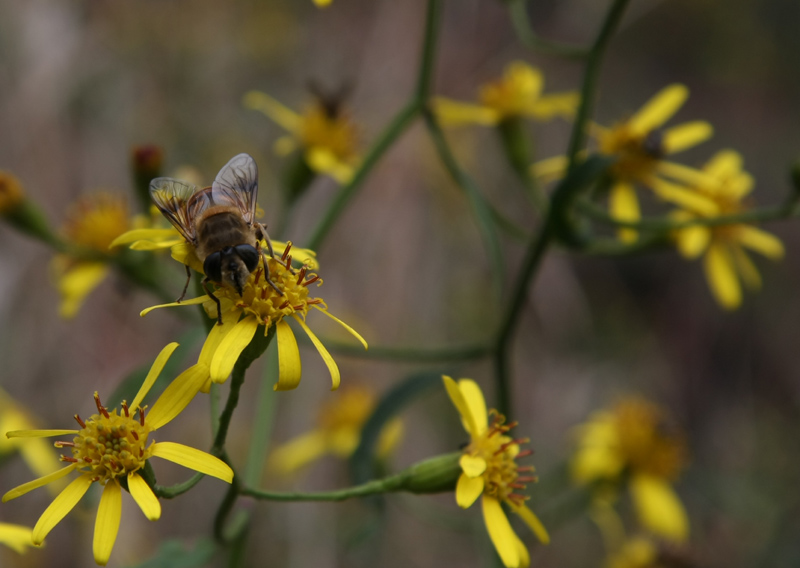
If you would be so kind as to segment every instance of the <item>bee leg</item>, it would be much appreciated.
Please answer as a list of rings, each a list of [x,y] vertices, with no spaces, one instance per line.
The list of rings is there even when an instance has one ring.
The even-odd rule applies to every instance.
[[[257,244],[257,250],[261,257],[263,262],[264,270],[264,275],[266,282],[270,284],[276,292],[284,296],[284,292],[280,289],[277,286],[270,277],[270,273],[268,265],[267,258],[263,250],[260,245],[260,240]],[[270,242],[267,240],[268,244]]]
[[[271,258],[275,258],[275,256],[272,244],[266,229],[265,225],[261,223],[257,223],[260,233],[260,237],[266,242],[269,253]]]
[[[217,322],[218,325],[222,325],[221,309],[221,305],[220,301],[213,293],[209,288],[208,284],[210,281],[208,277],[207,277],[202,280],[202,285],[208,296],[214,300],[216,304],[218,313]]]
[[[181,295],[180,296],[175,302],[180,303],[184,298],[187,292],[188,288],[191,278],[191,274],[190,269],[188,265],[185,265],[186,273],[187,277],[186,282]]]

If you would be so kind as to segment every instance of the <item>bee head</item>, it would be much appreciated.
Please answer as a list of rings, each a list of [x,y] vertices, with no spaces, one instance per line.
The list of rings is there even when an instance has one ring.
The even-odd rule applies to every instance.
[[[257,267],[260,255],[253,245],[243,244],[233,247],[229,246],[207,256],[204,262],[204,270],[207,277],[216,283],[227,284],[231,286],[241,295],[245,284],[251,272]]]

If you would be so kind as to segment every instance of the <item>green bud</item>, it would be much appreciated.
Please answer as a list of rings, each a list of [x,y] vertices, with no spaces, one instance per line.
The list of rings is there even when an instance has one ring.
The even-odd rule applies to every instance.
[[[518,174],[524,178],[528,178],[528,170],[530,166],[532,153],[531,141],[526,130],[524,121],[519,117],[509,117],[499,123],[497,127],[507,157],[511,165]]]
[[[454,490],[456,483],[462,472],[459,460],[462,455],[461,451],[430,458],[414,464],[396,476],[400,478],[397,490],[406,491],[419,494],[448,492]]]

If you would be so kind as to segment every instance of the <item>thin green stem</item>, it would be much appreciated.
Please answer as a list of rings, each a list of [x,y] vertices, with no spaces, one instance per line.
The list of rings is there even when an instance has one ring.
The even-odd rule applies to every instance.
[[[442,7],[442,0],[429,0],[427,7],[424,35],[420,66],[418,72],[417,82],[414,99],[420,106],[427,100],[430,95],[434,67],[436,46],[440,27]]]
[[[255,416],[251,430],[251,439],[246,463],[244,471],[244,484],[253,485],[258,482],[263,471],[274,421],[274,412],[277,399],[273,386],[277,381],[279,371],[276,345],[271,345],[268,349],[268,354],[263,377],[259,390]]]
[[[614,33],[619,25],[630,0],[615,0],[607,14],[605,20],[588,56],[584,72],[581,91],[581,101],[573,127],[567,154],[569,161],[568,171],[572,171],[576,164],[579,154],[584,147],[586,142],[588,121],[593,114],[594,98],[602,62],[607,48]]]
[[[509,0],[507,3],[511,20],[518,38],[526,46],[540,53],[554,55],[576,60],[585,59],[589,54],[589,50],[583,47],[549,40],[541,38],[533,31],[525,4],[525,0]]]
[[[351,344],[333,340],[323,339],[324,345],[332,352],[357,358],[404,362],[426,362],[424,363],[451,361],[459,361],[479,359],[488,355],[492,350],[492,346],[485,343],[478,343],[460,346],[433,348],[370,346],[369,350],[365,350],[360,346],[355,346]]]
[[[171,499],[180,495],[192,489],[205,475],[198,472],[188,479],[187,481],[168,486],[154,485],[152,488],[155,495],[160,498]]]
[[[343,489],[319,492],[283,492],[269,491],[244,487],[241,492],[242,494],[261,500],[284,501],[325,501],[332,502],[380,494],[399,490],[396,483],[400,479],[396,476],[378,480],[372,480],[363,484]]]

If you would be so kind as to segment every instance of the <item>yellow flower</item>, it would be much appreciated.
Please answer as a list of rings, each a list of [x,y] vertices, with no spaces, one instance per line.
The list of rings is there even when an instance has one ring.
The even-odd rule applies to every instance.
[[[693,226],[677,230],[674,234],[680,252],[685,258],[693,259],[703,255],[705,273],[715,299],[725,309],[734,310],[741,304],[742,296],[740,281],[749,289],[758,289],[761,285],[761,277],[744,249],[749,249],[774,260],[782,259],[784,252],[784,247],[778,238],[751,225],[741,223],[732,225],[712,226]],[[679,221],[735,214],[747,211],[747,206],[741,202],[753,189],[753,178],[742,169],[742,158],[736,151],[724,150],[717,153],[702,169],[707,179],[689,188],[709,199],[717,207],[712,212],[687,206],[673,214],[672,218]]]
[[[686,461],[686,450],[683,436],[668,429],[665,415],[661,408],[641,398],[629,397],[620,401],[613,409],[597,412],[578,429],[578,446],[571,460],[572,475],[576,482],[583,484],[598,482],[622,483],[627,482],[640,523],[653,533],[676,542],[684,542],[688,535],[689,525],[687,515],[679,498],[671,487],[671,483],[683,468]]]
[[[453,125],[468,123],[474,123],[489,126],[494,126],[508,119],[519,118],[533,118],[539,120],[548,120],[558,116],[573,117],[579,98],[577,92],[570,92],[547,95],[543,95],[544,78],[540,71],[521,61],[514,61],[507,66],[502,78],[482,86],[479,93],[479,104],[465,103],[439,97],[434,100],[435,111],[444,124]]]
[[[377,404],[375,393],[364,386],[350,386],[342,389],[333,398],[321,406],[317,418],[317,428],[282,445],[274,450],[270,459],[271,467],[284,474],[290,474],[327,454],[332,454],[340,458],[348,458],[356,449],[360,441],[362,428]],[[402,421],[395,419],[385,425],[380,435],[377,454],[381,457],[387,456],[396,445],[402,435],[403,427]]]
[[[658,197],[683,205],[709,210],[714,207],[706,200],[692,192],[664,181],[661,176],[665,175],[690,183],[702,176],[696,170],[667,161],[662,158],[694,146],[708,139],[713,133],[712,125],[703,121],[694,121],[662,129],[663,125],[678,111],[688,97],[688,88],[679,84],[672,84],[661,90],[629,119],[618,123],[610,129],[594,124],[591,130],[596,139],[601,153],[614,156],[618,159],[612,169],[614,181],[610,191],[609,201],[611,213],[615,218],[626,221],[636,221],[640,219],[640,208],[634,185],[638,183],[650,188]],[[637,237],[636,230],[624,229],[619,232],[620,239],[629,242],[635,241]]]
[[[109,265],[102,257],[109,255],[109,247],[115,238],[130,229],[137,220],[130,219],[127,205],[123,196],[105,192],[101,192],[82,197],[69,211],[63,233],[68,242],[83,249],[88,253],[96,253],[99,260],[82,260],[66,254],[60,254],[54,257],[51,266],[61,300],[59,311],[62,318],[71,318],[76,315],[89,293],[101,283],[109,273]]]
[[[47,442],[43,440],[33,440],[28,443],[19,443],[22,441],[15,439],[10,439],[0,436],[0,458],[18,450],[31,471],[41,476],[51,473],[59,468],[59,462],[55,453]],[[6,432],[11,430],[32,429],[35,425],[35,421],[29,412],[7,394],[4,390],[0,388],[0,432]]]
[[[20,554],[26,553],[27,547],[32,546],[31,538],[32,530],[31,528],[20,525],[5,523],[0,523],[0,543],[5,545],[14,550]]]
[[[317,7],[322,8],[326,7],[332,3],[332,0],[313,0],[314,3]]]
[[[355,167],[359,164],[358,147],[358,129],[351,117],[338,103],[318,99],[301,114],[295,112],[265,93],[258,91],[249,91],[244,95],[243,103],[246,108],[260,111],[290,134],[279,138],[275,145],[276,154],[285,156],[299,148],[302,152],[306,163],[314,172],[329,175],[342,185],[351,181]]]
[[[639,536],[627,539],[618,550],[608,556],[605,562],[605,568],[656,568],[659,556],[657,547],[650,539]]]
[[[76,471],[80,473],[55,499],[41,516],[33,529],[31,540],[34,545],[40,545],[48,534],[75,506],[94,482],[104,487],[99,505],[94,534],[93,548],[95,561],[104,566],[109,559],[120,525],[123,484],[149,520],[157,520],[161,513],[160,503],[140,472],[149,458],[159,457],[231,483],[233,476],[231,468],[221,460],[202,451],[175,442],[153,442],[147,445],[151,434],[169,422],[182,411],[197,391],[193,386],[205,379],[205,375],[192,369],[185,371],[193,378],[178,377],[161,395],[147,415],[140,405],[178,344],[172,343],[163,349],[152,366],[142,386],[130,406],[123,402],[119,414],[116,408],[110,412],[101,404],[98,393],[93,394],[98,411],[84,422],[76,413],[75,418],[81,430],[66,429],[50,430],[19,430],[6,433],[9,438],[39,438],[72,435],[72,441],[55,442],[57,448],[70,448],[72,456],[62,456],[62,461],[70,463],[67,467],[13,489],[2,497],[4,503]]]
[[[463,508],[469,508],[481,495],[484,521],[491,539],[505,566],[509,568],[529,566],[529,555],[525,546],[514,532],[502,507],[502,502],[520,516],[543,544],[549,543],[549,535],[539,519],[524,503],[528,498],[514,491],[524,489],[526,483],[535,481],[533,466],[517,466],[515,459],[531,454],[531,450],[520,450],[520,443],[526,443],[528,439],[513,439],[505,434],[517,423],[505,424],[505,418],[492,410],[488,412],[481,390],[475,382],[469,379],[461,379],[457,382],[447,376],[443,376],[444,385],[450,398],[460,415],[462,423],[471,440],[460,459],[462,471],[456,487],[456,502]]]
[[[279,360],[279,379],[274,390],[289,390],[298,387],[301,376],[301,364],[298,346],[292,329],[285,319],[290,316],[306,333],[327,365],[332,381],[332,390],[338,389],[340,381],[340,372],[333,358],[306,323],[306,317],[312,308],[324,314],[341,325],[367,348],[367,343],[355,330],[328,312],[326,303],[321,298],[311,298],[309,288],[311,284],[321,285],[323,280],[308,267],[315,256],[314,252],[299,248],[304,265],[296,271],[292,266],[292,245],[289,241],[280,257],[267,259],[271,281],[280,289],[280,293],[263,278],[263,264],[250,274],[241,296],[234,290],[226,286],[218,287],[214,293],[219,298],[222,309],[221,317],[222,323],[214,326],[206,339],[200,355],[199,364],[207,366],[210,372],[209,380],[218,383],[226,381],[241,353],[254,337],[259,327],[263,326],[265,335],[275,325]],[[202,304],[211,318],[217,319],[216,303],[206,295],[197,298],[155,306],[142,311],[143,316],[156,308]],[[182,243],[172,247],[173,257],[201,273],[203,268],[190,244]],[[277,248],[280,243],[272,243]]]
[[[16,176],[8,172],[0,170],[0,216],[11,212],[21,204],[25,198],[25,193],[21,183]]]

